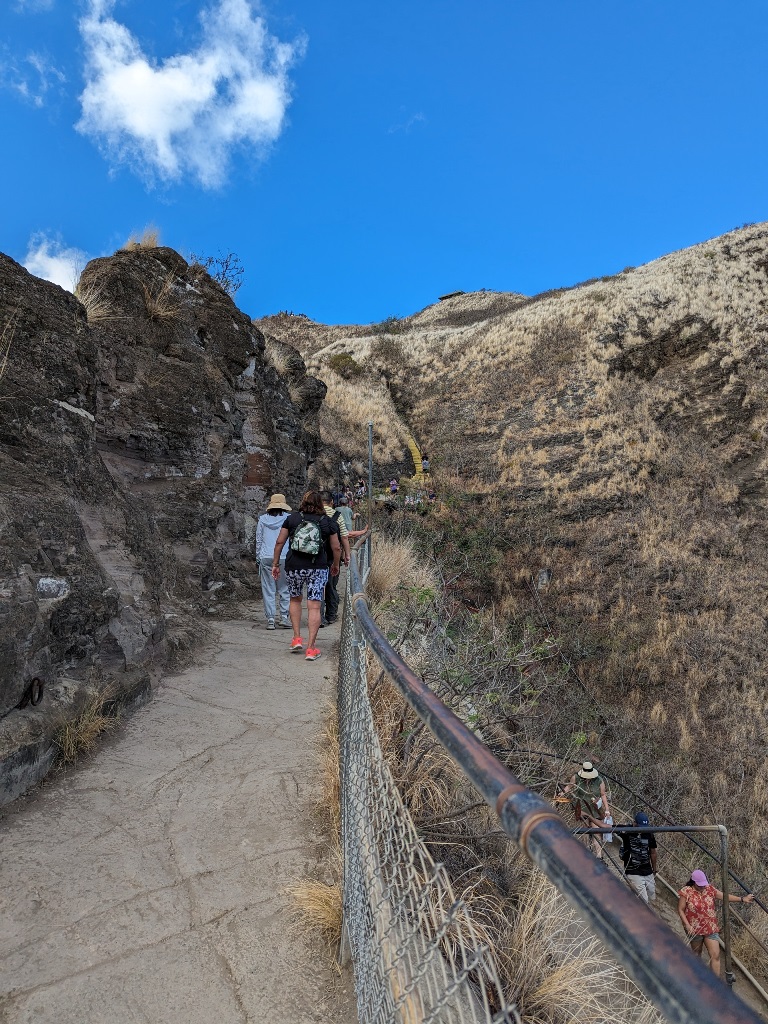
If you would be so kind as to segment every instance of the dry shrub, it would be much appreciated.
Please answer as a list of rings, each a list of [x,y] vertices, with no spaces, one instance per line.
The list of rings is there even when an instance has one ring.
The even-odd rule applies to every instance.
[[[282,343],[277,343],[267,337],[265,341],[265,361],[274,368],[281,377],[294,376],[299,368],[297,364],[300,360],[290,347]]]
[[[434,574],[423,563],[416,551],[413,541],[408,538],[393,540],[382,534],[377,534],[373,541],[373,553],[370,573],[367,581],[366,590],[371,602],[379,602],[393,598],[397,591],[409,588],[434,588],[435,584]]]
[[[325,867],[333,880],[329,882],[307,877],[301,879],[285,890],[292,900],[294,917],[308,927],[320,932],[334,958],[340,942],[343,919],[341,879],[343,874],[340,839],[341,821],[340,792],[340,759],[337,710],[334,704],[328,704],[324,710],[322,732],[317,741],[321,786],[321,796],[313,809],[326,839],[328,854]]]
[[[160,243],[160,234],[158,229],[154,225],[149,225],[143,229],[142,233],[134,232],[121,248],[126,251],[134,251],[142,249],[148,249],[157,248]]]
[[[175,293],[175,282],[173,274],[168,274],[158,289],[153,290],[145,283],[141,283],[147,312],[151,320],[163,323],[174,323],[178,321],[181,314],[182,306]]]
[[[118,726],[118,717],[113,713],[111,708],[113,697],[109,689],[90,697],[82,710],[75,719],[62,722],[54,738],[54,742],[60,751],[62,761],[66,764],[73,764],[82,757],[91,753],[95,748],[100,737],[113,731]]]
[[[291,403],[297,408],[301,408],[307,400],[309,393],[307,383],[303,380],[296,381],[292,379],[288,385],[288,392]]]
[[[554,887],[538,869],[523,866],[522,855],[513,855],[512,871],[522,871],[512,900],[487,898],[474,909],[486,934],[491,937],[491,945],[501,972],[507,995],[515,1000],[526,1024],[582,1024],[585,1020],[595,1024],[661,1024],[662,1019]]]
[[[304,878],[286,889],[293,902],[293,909],[295,917],[308,927],[319,931],[327,944],[330,952],[335,953],[340,943],[343,919],[341,887],[339,883],[327,884],[316,879]]]
[[[6,370],[15,328],[14,324],[14,320],[16,313],[13,313],[7,320],[3,326],[0,336],[0,381]]]
[[[120,319],[111,302],[106,296],[103,283],[92,279],[84,284],[79,280],[74,292],[75,296],[81,304],[85,308],[88,324],[92,326],[101,323],[106,323]]]
[[[340,757],[338,723],[338,714],[335,704],[327,706],[323,717],[324,727],[318,745],[320,764],[322,795],[318,808],[325,831],[331,841],[338,847],[340,840],[341,821],[340,798]]]

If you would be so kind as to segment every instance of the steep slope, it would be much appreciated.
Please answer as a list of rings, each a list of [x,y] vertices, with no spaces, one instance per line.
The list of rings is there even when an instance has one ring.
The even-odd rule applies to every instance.
[[[681,818],[720,820],[736,826],[736,844],[742,869],[758,868],[768,851],[768,706],[766,695],[768,572],[765,517],[768,494],[768,224],[750,226],[609,278],[531,298],[460,294],[405,320],[384,371],[387,385],[444,482],[458,491],[436,519],[436,544],[445,556],[458,529],[471,536],[477,557],[468,560],[464,579],[473,601],[493,599],[508,619],[544,616],[586,688],[569,675],[556,702],[542,712],[536,728],[561,748],[588,738],[588,751]],[[311,351],[317,366],[330,350],[347,352],[371,374],[380,372],[368,338],[347,334]]]

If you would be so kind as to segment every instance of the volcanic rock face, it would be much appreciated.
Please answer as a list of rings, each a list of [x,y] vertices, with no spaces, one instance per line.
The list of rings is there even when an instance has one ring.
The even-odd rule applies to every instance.
[[[249,594],[255,582],[254,563],[248,559],[256,520],[268,492],[281,489],[292,503],[300,496],[318,441],[311,424],[326,389],[307,377],[298,407],[289,398],[290,381],[264,362],[264,338],[209,276],[168,248],[126,250],[87,265],[77,289],[82,302],[56,286],[35,278],[0,254],[0,572],[0,757],[13,766],[0,801],[27,785],[50,744],[51,718],[95,688],[129,697],[148,692],[150,670],[161,667],[200,612],[214,611],[223,597]],[[43,702],[35,708],[21,708],[35,678],[45,683]],[[23,733],[26,752],[16,749]]]

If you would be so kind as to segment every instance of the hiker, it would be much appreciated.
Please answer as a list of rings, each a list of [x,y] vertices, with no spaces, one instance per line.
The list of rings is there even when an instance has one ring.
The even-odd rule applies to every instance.
[[[352,530],[353,520],[353,516],[348,495],[345,495],[339,499],[338,505],[336,510],[338,511],[347,528],[347,534]]]
[[[428,474],[430,469],[430,463],[428,458],[425,453],[422,458],[421,466],[423,474]]]
[[[284,521],[292,510],[283,493],[276,493],[268,500],[266,512],[259,517],[257,525],[254,548],[259,565],[266,629],[275,630],[276,624],[283,628],[290,628],[288,583],[285,574],[285,559],[288,551],[287,544],[283,546],[279,558],[280,571],[277,579],[273,578],[272,567],[276,540]],[[276,591],[280,614],[276,616]]]
[[[588,827],[602,827],[606,816],[611,816],[605,782],[590,761],[585,761],[579,771],[575,773],[563,791],[565,795],[570,796],[570,802],[578,822],[584,823]],[[603,851],[599,836],[595,835],[590,837],[593,849],[597,858],[602,859]]]
[[[715,911],[715,900],[723,901],[723,893],[710,884],[704,872],[700,870],[694,870],[687,885],[680,890],[677,910],[693,952],[700,956],[705,945],[710,958],[710,969],[719,976],[720,966],[719,928]],[[739,902],[748,904],[754,902],[755,896],[752,892],[744,896],[729,894],[729,903]]]
[[[646,903],[656,901],[655,877],[657,870],[657,844],[654,833],[650,831],[639,833],[623,833],[620,855],[623,860],[627,882],[638,897]],[[642,811],[634,815],[634,823],[639,826],[649,826],[649,819]]]
[[[295,654],[304,651],[304,642],[301,636],[301,618],[302,592],[306,585],[308,613],[308,642],[305,658],[313,662],[322,655],[316,644],[317,633],[319,629],[324,588],[329,574],[338,576],[341,553],[338,531],[325,513],[322,497],[317,491],[308,491],[304,495],[298,512],[292,512],[283,523],[274,548],[272,568],[273,579],[278,580],[280,572],[279,558],[285,542],[289,540],[289,548],[285,563],[285,569],[290,595],[289,611],[293,632],[290,648]],[[330,544],[331,559],[330,566],[325,542]]]
[[[322,494],[325,514],[333,524],[337,532],[342,551],[342,559],[345,566],[349,565],[351,554],[349,540],[349,531],[346,524],[346,520],[342,517],[340,509],[334,509],[335,498],[329,490],[324,490]],[[338,575],[329,577],[325,585],[323,603],[321,610],[320,629],[332,624],[337,620],[339,601],[337,588],[338,582]],[[330,557],[330,549],[327,545],[327,551]]]
[[[398,480],[394,478],[390,479],[389,488],[391,496],[396,496],[398,492],[399,486]]]

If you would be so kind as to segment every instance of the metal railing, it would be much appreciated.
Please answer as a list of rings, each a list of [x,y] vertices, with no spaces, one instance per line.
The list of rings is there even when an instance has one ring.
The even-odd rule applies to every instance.
[[[456,898],[445,870],[434,862],[417,832],[381,752],[369,700],[366,673],[366,639],[353,611],[354,600],[349,581],[359,579],[356,570],[349,574],[343,620],[339,664],[338,707],[340,740],[344,923],[341,960],[352,954],[359,1019],[364,1024],[488,1024],[520,1024],[516,1007],[506,1005],[490,948],[461,900]]]
[[[383,759],[374,728],[365,681],[365,648],[369,648],[400,693],[500,819],[502,829],[561,891],[645,995],[672,1024],[759,1024],[760,1018],[736,996],[674,934],[571,834],[567,824],[546,800],[524,786],[436,696],[392,648],[372,618],[363,589],[361,569],[355,555],[349,567],[339,676],[345,943],[353,959],[361,1022],[388,1022],[519,1021],[516,1009],[505,1003],[493,961],[461,903],[454,900],[448,877],[432,860],[407,815]]]
[[[748,894],[754,890],[728,866],[727,850],[723,846],[722,834],[724,826],[709,826],[703,829],[680,826],[667,814],[617,777],[601,768],[601,775],[610,783],[631,796],[635,802],[635,809],[642,809],[650,814],[657,822],[664,822],[669,828],[654,827],[650,830],[661,835],[657,837],[659,850],[683,872],[683,881],[690,875],[691,866],[670,843],[665,843],[664,838],[671,838],[670,833],[678,834],[680,839],[686,842],[690,848],[704,855],[717,866],[721,876],[721,888],[724,893],[730,890],[732,882],[738,888],[737,895]],[[571,765],[571,773],[583,763],[551,752],[524,748],[506,748],[495,746],[494,753],[498,756],[513,754],[533,755],[558,762],[561,771],[566,765]],[[759,955],[768,955],[768,946],[738,911],[730,907],[727,916],[734,917],[742,931],[760,951]],[[707,847],[693,833],[698,831],[717,832],[721,835],[719,855]],[[761,998],[766,999],[765,991],[742,962],[737,960],[737,965],[742,974],[753,987]],[[727,950],[726,961],[726,978],[731,984],[734,978],[727,964],[732,954],[729,948],[731,942],[723,941],[723,948]],[[615,793],[611,793],[610,806],[621,811],[629,824],[634,816],[616,804]],[[763,914],[768,913],[768,907],[765,900],[757,896],[752,905]],[[614,827],[603,831],[619,834],[622,829]],[[730,929],[725,925],[726,910],[724,903],[724,936]],[[584,834],[584,829],[576,829],[573,834]],[[615,825],[619,825],[618,821],[614,818]]]

